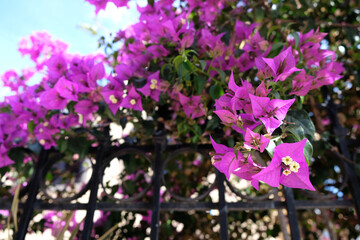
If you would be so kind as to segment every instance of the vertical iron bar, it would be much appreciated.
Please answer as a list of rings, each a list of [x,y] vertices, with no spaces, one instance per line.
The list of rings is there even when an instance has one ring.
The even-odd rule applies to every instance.
[[[288,214],[288,218],[291,232],[291,239],[294,240],[300,240],[300,234],[297,216],[296,210],[295,201],[292,188],[284,187],[284,191],[286,200],[286,206]]]
[[[94,213],[96,208],[97,200],[98,189],[100,180],[100,171],[104,156],[106,151],[108,150],[110,142],[109,133],[109,127],[105,127],[104,131],[105,137],[105,139],[97,140],[100,142],[96,155],[96,161],[93,170],[93,172],[91,180],[90,195],[88,203],[86,207],[86,215],[83,230],[81,234],[81,238],[82,240],[86,240],[90,239],[93,225],[93,221]]]
[[[153,180],[153,197],[152,206],[151,227],[151,231],[150,236],[151,240],[158,240],[159,236],[159,232],[160,204],[160,190],[161,184],[162,164],[162,154],[166,147],[166,135],[163,126],[158,126],[158,130],[154,133],[155,153],[155,162],[153,162],[153,169],[154,173]]]
[[[224,174],[217,171],[218,181],[218,186],[219,202],[220,222],[220,239],[223,240],[227,240],[228,238],[228,227],[227,210],[227,206],[225,198],[225,186],[224,184],[225,178]]]
[[[348,159],[352,159],[351,158],[347,145],[348,142],[346,138],[347,133],[346,129],[342,127],[337,116],[338,111],[337,110],[338,108],[331,97],[329,91],[328,87],[323,87],[322,90],[325,101],[327,108],[326,108],[328,113],[334,134],[338,137],[340,150],[343,155]],[[346,162],[348,161],[343,161],[345,168],[346,173],[348,176],[348,182],[353,198],[355,204],[355,208],[358,218],[359,223],[360,221],[360,185],[359,180],[354,170],[355,168],[352,163]]]
[[[282,207],[281,209],[277,209],[279,221],[280,221],[280,228],[283,234],[284,240],[291,240],[288,232],[287,227],[286,217],[283,212],[283,211]],[[278,188],[275,188],[274,199],[274,201],[280,201],[279,193]]]
[[[17,240],[24,240],[27,233],[28,226],[32,216],[34,209],[34,204],[36,200],[36,196],[37,196],[40,183],[40,178],[42,170],[47,160],[49,155],[49,151],[47,150],[42,149],[39,155],[39,157],[38,161],[35,165],[34,177],[33,178],[30,184],[31,184],[29,188],[28,195],[25,205],[23,209],[23,213],[20,220],[18,232],[15,235],[14,239]]]

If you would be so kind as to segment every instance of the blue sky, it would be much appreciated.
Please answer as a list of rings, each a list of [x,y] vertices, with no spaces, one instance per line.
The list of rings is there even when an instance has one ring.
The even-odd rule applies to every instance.
[[[130,9],[124,8],[117,9],[114,4],[109,3],[105,11],[100,11],[98,15],[95,15],[95,7],[84,0],[0,0],[0,74],[7,70],[13,69],[18,71],[22,69],[33,65],[27,56],[23,58],[17,50],[20,39],[31,34],[36,31],[46,31],[53,36],[53,39],[59,39],[69,44],[68,52],[73,53],[86,54],[100,51],[97,47],[97,41],[102,35],[107,36],[111,33],[116,33],[119,29],[136,22],[139,16],[136,10],[136,1],[130,1]],[[79,26],[90,26],[97,30],[99,34],[95,35]],[[0,85],[0,97],[9,91]],[[143,5],[145,0],[137,1],[138,4]]]

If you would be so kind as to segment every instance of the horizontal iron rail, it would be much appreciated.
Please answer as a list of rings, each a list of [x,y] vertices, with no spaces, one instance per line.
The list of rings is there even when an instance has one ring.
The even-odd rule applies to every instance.
[[[342,208],[353,208],[354,204],[352,200],[295,200],[295,208],[298,210],[319,208],[319,209]],[[266,201],[246,202],[227,202],[228,211],[235,211],[244,210],[255,211],[260,210],[281,209],[286,208],[285,202],[280,201],[264,200]],[[199,211],[205,211],[214,209],[218,209],[218,203],[206,202],[162,202],[160,205],[160,211],[188,211],[192,210]],[[152,206],[150,202],[126,202],[124,203],[96,203],[96,210],[113,211],[150,211]],[[86,210],[87,204],[79,203],[49,203],[41,201],[36,201],[34,204],[34,210]],[[11,210],[11,201],[0,202],[0,209],[7,210]],[[18,208],[23,208],[25,204],[20,204]]]

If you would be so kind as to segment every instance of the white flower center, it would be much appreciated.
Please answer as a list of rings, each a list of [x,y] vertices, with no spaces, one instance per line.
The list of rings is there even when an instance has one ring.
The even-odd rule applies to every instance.
[[[283,157],[282,160],[283,163],[288,166],[293,162],[292,158],[289,156],[285,156],[287,157]]]

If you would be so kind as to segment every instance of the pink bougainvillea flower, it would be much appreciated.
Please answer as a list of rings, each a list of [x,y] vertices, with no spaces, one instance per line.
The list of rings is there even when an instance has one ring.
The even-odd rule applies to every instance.
[[[18,91],[20,88],[21,86],[24,90],[27,88],[26,81],[30,79],[34,73],[32,70],[33,69],[24,69],[23,72],[25,72],[22,76],[17,74],[14,70],[6,71],[4,74],[0,75],[0,80],[2,81],[3,85],[3,86],[10,87],[11,90],[14,91]]]
[[[252,186],[256,189],[259,190],[259,180],[255,179],[253,179],[253,176],[261,171],[264,167],[262,167],[256,164],[251,157],[251,155],[249,154],[244,164],[239,168],[235,169],[232,173],[240,178],[250,181],[251,181]]]
[[[61,54],[67,49],[68,45],[58,40],[52,40],[51,35],[46,32],[36,32],[28,38],[23,38],[19,45],[19,52],[23,55],[30,55],[30,57],[36,64],[36,68],[39,70],[43,68],[45,63],[48,59],[48,56],[59,54]]]
[[[66,106],[68,102],[68,100],[62,97],[55,88],[53,88],[43,92],[40,96],[40,106],[41,104],[44,108],[52,110],[63,110]]]
[[[3,144],[0,147],[0,168],[2,168],[2,167],[10,165],[14,163],[14,161],[9,158],[7,154],[8,150],[8,148],[7,150]]]
[[[226,33],[221,33],[217,35],[216,36],[212,34],[210,30],[206,28],[205,28],[200,31],[201,35],[198,40],[198,46],[202,46],[200,47],[203,48],[204,53],[206,51],[211,51],[216,56],[220,56],[222,53],[223,49],[225,46],[225,45],[221,40],[222,36]],[[217,49],[217,51],[214,50]]]
[[[124,7],[126,6],[127,8],[129,0],[109,0],[112,2],[118,7]]]
[[[307,67],[310,68],[316,66],[314,67],[319,67],[321,62],[323,58],[322,53],[324,52],[320,48],[321,45],[319,43],[315,44],[311,43],[308,43],[303,46],[301,46],[301,48],[303,59]]]
[[[314,33],[314,31],[313,29],[309,31],[310,32],[303,34],[298,32],[300,40],[299,43],[302,44],[306,43],[307,42],[318,43],[328,34],[326,33],[319,32],[319,28],[318,27]]]
[[[51,133],[44,131],[40,132],[42,133],[38,132],[34,132],[36,137],[38,140],[39,144],[43,146],[45,150],[46,149],[49,149],[54,146],[54,147],[58,145],[57,144],[54,140],[51,134]]]
[[[251,55],[252,56],[248,59],[252,61],[255,66],[255,59],[252,60],[251,58],[252,57],[266,56],[269,52],[271,48],[269,48],[269,43],[262,37],[261,36],[259,32],[255,32],[255,34],[251,37],[250,42],[246,41],[244,41],[245,43],[243,50],[251,54]]]
[[[117,91],[113,90],[111,91],[102,91],[101,93],[105,101],[114,115],[115,115],[121,104],[122,100],[123,92],[121,91]]]
[[[251,114],[251,106],[250,102],[249,93],[253,93],[255,92],[252,86],[249,82],[241,80],[243,86],[239,86],[235,83],[233,73],[231,73],[231,75],[229,79],[228,88],[225,95],[224,93],[219,99],[215,100],[215,106],[216,110],[230,110],[234,112],[238,110],[243,110],[247,113]]]
[[[282,123],[282,121],[286,116],[288,110],[296,99],[285,100],[277,99],[270,100],[270,98],[264,97],[258,97],[250,94],[251,104],[254,116],[259,119],[264,125],[268,133],[272,134],[275,129],[279,127]]]
[[[307,75],[304,69],[302,69],[300,73],[296,76],[295,76],[293,81],[292,82],[293,86],[292,87],[292,91],[288,94],[293,94],[299,96],[305,96],[309,91],[313,81],[313,76]]]
[[[152,45],[148,47],[147,46],[147,50],[152,54],[154,58],[158,58],[160,57],[167,56],[169,53],[169,51],[165,49],[162,45]]]
[[[296,71],[300,71],[300,69],[296,68],[296,62],[294,57],[292,53],[292,48],[290,47],[284,51],[282,52],[277,56],[273,58],[258,58],[256,62],[257,67],[261,70],[265,71],[265,67],[270,69],[266,72],[270,72],[272,77],[274,77],[273,81],[277,82],[278,81],[283,81],[294,72]]]
[[[241,80],[242,86],[240,86],[236,85],[235,80],[234,82],[233,72],[230,77],[228,87],[229,85],[229,93],[233,95],[230,101],[231,108],[235,111],[237,110],[241,110],[243,109],[248,113],[247,109],[250,107],[251,109],[250,104],[249,93],[253,93],[255,92],[253,87],[249,82]]]
[[[228,110],[224,110],[225,109],[221,110],[217,110],[213,112],[220,118],[220,119],[224,125],[228,125],[230,126],[236,123],[238,119],[236,115],[232,112]]]
[[[255,149],[261,151],[259,152],[263,152],[267,146],[270,140],[263,135],[261,135],[250,130],[251,129],[246,129],[246,132],[244,138],[244,145],[245,147]]]
[[[51,73],[51,71],[59,73],[60,75],[64,74],[67,70],[67,62],[65,58],[62,54],[57,54],[52,56],[47,60],[45,65],[46,65]]]
[[[52,116],[49,121],[50,125],[50,126],[54,126],[54,128],[59,129],[64,129],[68,130],[71,127],[78,125],[78,116],[77,116],[73,114],[65,115],[60,114],[56,114]],[[46,131],[48,131],[47,128]]]
[[[261,125],[261,123],[255,120],[253,115],[251,114],[244,114],[242,113],[238,115],[234,114],[232,111],[226,110],[218,110],[213,112],[221,119],[222,123],[231,127],[236,131],[242,134],[245,134],[245,129],[250,128],[248,129],[253,129],[257,126]]]
[[[48,80],[46,80],[52,84],[55,84],[56,82],[60,77],[65,75],[67,71],[67,61],[63,55],[61,54],[57,54],[52,56],[47,60],[46,59],[45,64],[48,68],[48,71],[47,76]]]
[[[215,153],[213,157],[212,158],[213,165],[221,172],[225,174],[226,178],[229,179],[231,174],[235,169],[239,168],[242,164],[242,160],[238,160],[242,157],[242,153],[238,152],[238,156],[235,155],[234,149],[227,147],[224,145],[216,143],[211,137],[210,137]]]
[[[274,151],[274,155],[269,165],[251,178],[262,181],[270,185],[270,186],[277,187],[281,184],[288,187],[305,189],[315,191],[315,189],[312,185],[309,179],[309,169],[303,152],[307,139],[303,139],[302,141],[295,143],[283,143],[275,147]]]
[[[93,66],[88,74],[88,86],[91,88],[95,88],[97,85],[97,80],[101,80],[105,75],[105,69],[103,63],[98,63]]]
[[[77,101],[78,99],[78,95],[77,97],[79,87],[77,83],[68,80],[64,77],[61,77],[57,82],[54,87],[54,88],[58,93],[59,95],[65,99],[66,99],[73,101]]]
[[[179,99],[185,113],[187,117],[190,117],[194,119],[205,115],[205,109],[204,109],[202,104],[200,104],[200,96],[197,96],[187,97],[180,93],[178,93]]]
[[[181,49],[185,49],[188,48],[193,44],[194,40],[194,34],[184,34],[180,42],[181,48]]]
[[[261,97],[265,97],[270,93],[271,89],[267,89],[266,84],[264,82],[260,82],[262,83],[256,88],[256,96]]]
[[[11,148],[16,147],[25,146],[27,142],[27,138],[28,134],[27,129],[24,129],[24,125],[22,124],[20,125],[16,125],[16,127],[15,131],[13,131],[8,135],[6,143],[5,142],[6,147],[10,146],[11,144]],[[20,124],[19,122],[18,124]]]
[[[146,96],[150,96],[153,99],[158,102],[161,92],[166,91],[167,88],[169,84],[167,84],[164,82],[160,80],[159,75],[160,71],[157,71],[149,76],[147,79],[147,83],[141,88],[137,89],[138,91],[142,93]]]
[[[254,23],[250,25],[247,24],[241,21],[237,20],[236,19],[235,28],[234,38],[235,38],[237,43],[239,43],[244,40],[249,38],[253,30],[258,24],[259,23]]]
[[[116,79],[123,83],[124,80],[128,80],[131,77],[133,73],[133,69],[129,66],[125,64],[120,64],[118,65],[117,65],[115,69],[116,69]]]
[[[85,0],[96,7],[95,13],[98,14],[99,11],[105,9],[109,1],[110,2],[115,3],[116,7],[120,7],[127,6],[129,0]]]
[[[142,111],[143,109],[141,100],[141,96],[139,95],[133,86],[132,85],[126,96],[122,101],[120,105],[121,107],[128,108],[138,111]]]
[[[89,100],[80,100],[74,107],[75,111],[79,114],[79,122],[82,122],[84,127],[85,125],[86,127],[86,121],[89,120],[93,120],[93,113],[97,111],[98,110],[98,106],[96,104]]]
[[[313,80],[310,90],[318,88],[324,85],[329,85],[334,83],[334,82],[342,77],[343,76],[339,74],[344,70],[342,63],[333,62],[329,62],[325,67],[325,68],[320,70],[316,72],[316,76]]]

